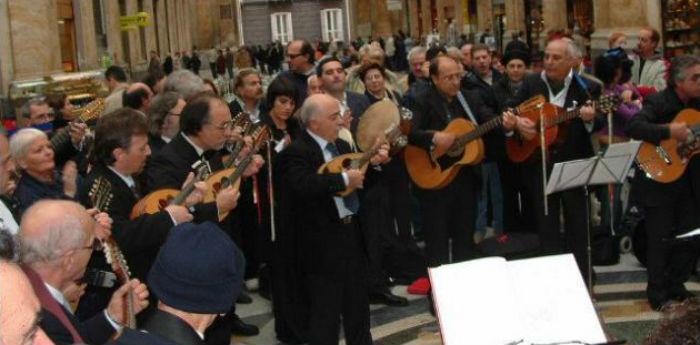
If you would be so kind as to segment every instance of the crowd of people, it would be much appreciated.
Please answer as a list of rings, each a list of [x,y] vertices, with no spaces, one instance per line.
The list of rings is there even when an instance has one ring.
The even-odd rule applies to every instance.
[[[0,132],[0,254],[0,344],[230,344],[232,334],[255,336],[260,330],[237,317],[235,304],[250,303],[249,288],[272,301],[276,338],[286,344],[338,344],[342,325],[346,345],[372,345],[369,305],[408,306],[408,300],[391,292],[394,285],[405,285],[410,294],[431,294],[427,268],[484,256],[478,244],[483,238],[523,232],[535,234],[540,242],[533,255],[573,253],[584,281],[596,281],[587,252],[588,196],[581,187],[544,196],[542,174],[550,171],[554,163],[590,157],[610,144],[635,139],[657,144],[669,138],[698,147],[697,124],[672,121],[683,108],[700,109],[700,58],[688,55],[664,61],[656,51],[661,37],[655,29],[643,28],[636,52],[626,51],[624,34],[611,35],[610,48],[586,67],[584,53],[571,37],[552,35],[543,52],[534,52],[516,36],[499,57],[488,44],[452,41],[452,45],[415,45],[403,33],[377,41],[322,45],[301,40],[259,47],[178,53],[162,62],[154,51],[146,78],[130,83],[124,70],[114,65],[104,72],[110,95],[97,103],[95,120],[78,121],[66,94],[30,99],[19,114],[26,126],[13,133]],[[629,202],[644,208],[647,243],[648,301],[655,310],[694,297],[684,286],[697,263],[698,243],[669,241],[669,237],[698,227],[700,172],[697,159],[691,159],[682,177],[671,183],[658,183],[637,170]],[[364,167],[349,166],[336,172],[318,168],[342,155],[359,151],[358,123],[365,112],[382,101],[411,113],[407,144],[424,153],[464,151],[463,140],[445,128],[458,118],[477,126],[496,121],[500,126],[484,135],[485,160],[456,170],[452,178],[436,188],[420,187],[409,176],[410,156],[377,138]],[[560,124],[559,135],[547,151],[544,173],[540,151],[519,163],[509,158],[507,146],[536,139],[540,125],[514,110],[537,95],[561,109],[576,108],[576,117]],[[214,77],[229,74],[235,98],[225,102],[216,83],[198,76],[201,67],[209,65]],[[603,95],[617,96],[612,122],[606,122],[594,102]],[[616,185],[612,193],[602,192],[620,219],[624,199]],[[123,264],[114,254],[121,253],[129,268],[125,278]],[[264,88],[263,74],[274,74],[274,79]],[[433,165],[450,165],[436,156]],[[697,317],[697,307],[683,317]],[[223,170],[225,179],[210,180]],[[658,335],[649,344],[664,344]],[[288,68],[279,72],[284,58]]]

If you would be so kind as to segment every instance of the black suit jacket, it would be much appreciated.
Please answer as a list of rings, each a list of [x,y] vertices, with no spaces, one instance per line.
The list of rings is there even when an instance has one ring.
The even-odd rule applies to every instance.
[[[68,319],[75,328],[86,343],[92,345],[98,345],[106,343],[116,331],[106,318],[102,312],[85,321],[81,322],[70,312],[61,306]],[[73,344],[73,339],[69,330],[65,328],[59,319],[45,309],[41,308],[41,314],[40,327],[55,344],[59,345],[66,344]]]
[[[155,154],[161,150],[167,143],[159,136],[155,136],[149,133],[148,138],[149,145],[152,154]]]
[[[120,177],[108,168],[97,164],[91,171],[86,180],[85,188],[80,190],[80,202],[88,208],[92,208],[93,204],[88,194],[96,179],[102,177],[110,184],[111,201],[103,212],[107,212],[113,220],[112,233],[115,240],[124,254],[132,274],[144,282],[149,269],[160,247],[165,241],[170,230],[174,225],[168,213],[163,211],[150,215],[142,215],[132,220],[130,218],[131,210],[138,200],[137,196]],[[103,253],[98,253],[98,257],[102,257]]]
[[[120,345],[203,345],[204,343],[196,332],[184,321],[176,316],[160,310],[156,310],[146,321],[142,331],[126,329],[122,335],[110,344]]]
[[[643,109],[629,121],[626,133],[632,138],[656,144],[663,140],[671,138],[667,125],[684,109],[689,107],[700,111],[700,99],[694,99],[685,104],[681,101],[673,88],[670,87],[662,91],[649,96],[644,99]],[[696,197],[700,196],[700,159],[692,158],[684,174],[680,179],[670,183],[658,183],[646,177],[642,171],[637,171],[633,183],[633,198],[640,201],[646,206],[658,206],[672,201],[678,194],[678,188],[687,188],[687,183],[684,179],[689,178]]]
[[[559,137],[555,143],[550,146],[550,153],[549,162],[552,163],[591,157],[594,154],[590,139],[590,134],[602,128],[606,121],[600,116],[595,117],[592,132],[588,132],[581,118],[576,118],[566,123],[559,125]],[[580,106],[590,99],[597,99],[601,93],[600,85],[584,76],[574,74],[565,101],[565,108],[573,107],[575,101]],[[511,102],[510,106],[515,107],[534,96],[543,95],[549,102],[549,92],[546,84],[542,79],[540,74],[531,74],[525,78],[522,85]],[[534,153],[531,158],[541,157]]]
[[[304,130],[278,157],[277,174],[280,178],[280,206],[283,214],[289,215],[288,220],[292,222],[293,232],[297,235],[302,269],[310,273],[333,273],[340,261],[350,255],[357,255],[341,234],[346,228],[342,227],[333,196],[346,188],[341,174],[318,174],[317,169],[325,163],[320,145]],[[340,154],[350,153],[350,147],[344,140],[335,140]]]
[[[200,159],[194,147],[187,142],[183,136],[179,133],[156,154],[151,157],[145,171],[146,175],[147,191],[151,192],[157,190],[167,188],[181,189],[189,173],[193,170],[191,165]],[[195,221],[198,222],[207,220],[218,221],[218,212],[215,202],[195,205]],[[214,152],[205,152],[212,172],[215,172],[223,169],[223,165],[220,154]]]
[[[357,126],[359,122],[360,117],[364,114],[365,110],[370,106],[370,103],[366,96],[362,94],[350,91],[346,91],[346,99],[347,105],[350,109],[353,117],[351,124],[351,132],[356,133]]]

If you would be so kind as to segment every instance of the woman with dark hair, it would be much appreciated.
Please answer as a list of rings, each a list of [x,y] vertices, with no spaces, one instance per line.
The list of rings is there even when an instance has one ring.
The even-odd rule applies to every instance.
[[[272,138],[275,142],[275,151],[279,152],[290,143],[295,138],[300,127],[297,119],[293,116],[298,107],[295,101],[297,95],[297,91],[294,85],[286,79],[275,79],[268,87],[265,102],[265,109],[270,109],[261,115],[262,121],[269,126]],[[279,144],[284,144],[278,148]]]
[[[371,104],[386,98],[399,105],[402,101],[399,95],[395,92],[386,88],[386,73],[384,67],[376,63],[371,63],[361,67],[358,72],[360,79],[365,84],[365,94]]]
[[[66,94],[62,93],[58,94],[52,94],[47,96],[46,100],[47,104],[51,107],[54,113],[53,126],[54,131],[64,127],[68,125],[68,122],[74,119],[74,115],[73,113],[74,107],[68,98]]]

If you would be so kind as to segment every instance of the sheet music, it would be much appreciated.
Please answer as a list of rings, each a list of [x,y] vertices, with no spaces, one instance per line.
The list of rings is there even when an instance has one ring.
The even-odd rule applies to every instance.
[[[631,167],[635,159],[640,146],[642,142],[636,141],[630,141],[630,142],[611,144],[607,149],[604,155],[601,157],[597,167],[590,179],[589,185],[597,185],[613,183],[622,183],[626,177],[626,173]]]
[[[589,181],[589,178],[595,165],[595,160],[591,159],[581,159],[583,160],[578,160],[555,164],[549,178],[547,185],[546,194],[548,195],[563,190],[583,186]]]
[[[432,285],[434,298],[444,345],[480,344],[485,345],[502,345],[522,338],[517,338],[522,334],[517,321],[517,313],[511,312],[504,312],[512,309],[515,304],[507,271],[507,262],[502,257],[491,257],[429,269],[431,282],[438,283]]]
[[[478,344],[483,345],[502,345],[522,340],[521,344],[564,342],[575,340],[591,343],[602,343],[607,341],[573,256],[568,254],[507,262],[502,258],[487,258],[438,267],[429,271],[444,345]]]

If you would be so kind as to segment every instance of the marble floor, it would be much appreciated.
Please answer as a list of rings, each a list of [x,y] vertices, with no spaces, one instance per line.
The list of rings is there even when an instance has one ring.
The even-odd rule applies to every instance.
[[[606,330],[613,339],[627,339],[629,344],[640,344],[653,328],[660,314],[651,310],[645,296],[646,272],[631,254],[626,254],[621,257],[620,263],[614,266],[596,267],[598,282],[594,288],[596,309],[600,318],[604,321]],[[442,344],[435,318],[429,314],[427,299],[423,296],[407,295],[405,286],[397,286],[392,289],[394,293],[409,298],[410,304],[406,307],[390,307],[375,305],[371,307],[372,336],[376,345],[435,345]],[[254,337],[232,337],[232,344],[259,345],[274,345],[279,343],[275,338],[270,302],[253,292],[251,295],[255,301],[251,304],[237,306],[240,316],[247,322],[260,326],[261,334]],[[695,276],[692,281],[686,284],[689,290],[697,294],[700,290],[700,284]]]

